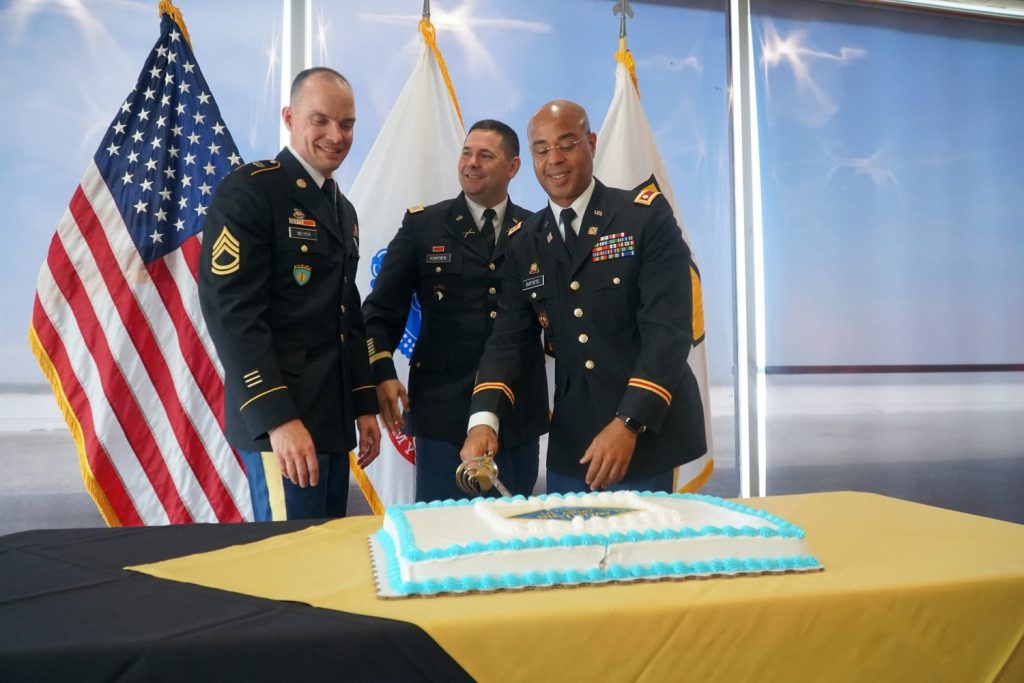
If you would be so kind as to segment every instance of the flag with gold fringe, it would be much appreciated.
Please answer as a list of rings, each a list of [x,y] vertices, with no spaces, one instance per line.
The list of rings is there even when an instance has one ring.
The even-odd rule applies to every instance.
[[[707,355],[704,340],[704,317],[700,274],[693,253],[692,243],[687,233],[649,122],[641,104],[633,59],[625,44],[624,30],[620,39],[620,49],[615,55],[617,62],[615,88],[610,107],[599,133],[594,166],[595,175],[608,185],[625,188],[641,187],[653,181],[669,202],[681,227],[684,239],[691,251],[690,275],[693,288],[693,346],[688,353],[688,363],[697,380],[703,405],[708,452],[699,459],[676,468],[675,488],[680,491],[698,491],[710,477],[714,469]]]
[[[437,46],[435,30],[427,15],[418,24],[423,43],[417,63],[384,123],[348,195],[358,211],[361,229],[363,258],[358,278],[359,291],[367,293],[371,290],[388,245],[398,228],[406,208],[417,205],[428,205],[456,195],[460,190],[455,170],[465,135],[457,100],[442,56]],[[351,457],[350,468],[374,514],[382,514],[385,506],[414,501],[415,455],[412,438],[398,431],[383,438],[380,456],[363,471]],[[392,357],[400,380],[405,384],[408,379],[408,363],[419,332],[420,318],[418,302],[414,298],[401,344]]]
[[[60,221],[39,275],[29,334],[30,345],[50,383],[77,447],[83,481],[108,525],[150,525],[198,522],[236,522],[253,518],[245,474],[223,433],[222,370],[200,313],[196,277],[205,212],[219,179],[242,162],[192,51],[187,31],[177,8],[165,0],[159,4],[161,33],[133,88],[114,117]]]

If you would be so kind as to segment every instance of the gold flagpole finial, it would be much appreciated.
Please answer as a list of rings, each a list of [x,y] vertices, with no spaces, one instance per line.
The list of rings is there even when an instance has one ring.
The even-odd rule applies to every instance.
[[[160,0],[158,10],[158,16],[166,15],[170,17],[177,25],[181,31],[189,47],[192,48],[189,34],[182,16],[178,8],[169,0]]]
[[[615,59],[624,65],[628,71],[636,92],[639,94],[638,82],[636,73],[635,62],[627,46],[627,35],[626,24],[627,16],[633,19],[634,13],[628,0],[615,0],[615,5],[613,8],[613,14],[620,14],[619,48],[615,55]]]

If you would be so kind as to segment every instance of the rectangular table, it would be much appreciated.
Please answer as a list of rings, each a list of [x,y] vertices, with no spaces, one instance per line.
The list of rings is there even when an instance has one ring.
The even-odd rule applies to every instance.
[[[745,500],[744,504],[764,509],[806,529],[809,548],[826,568],[820,573],[665,582],[448,597],[379,600],[373,589],[365,538],[381,524],[378,517],[339,520],[258,542],[148,566],[144,571],[201,586],[219,596],[243,592],[274,605],[286,600],[314,605],[332,613],[417,625],[472,677],[481,681],[588,680],[1024,680],[1024,526],[959,513],[870,494],[824,493]],[[45,651],[41,632],[23,638]],[[222,648],[247,640],[241,629]],[[148,579],[159,585],[189,585]],[[424,675],[445,678],[439,669]],[[0,609],[7,604],[0,590]]]

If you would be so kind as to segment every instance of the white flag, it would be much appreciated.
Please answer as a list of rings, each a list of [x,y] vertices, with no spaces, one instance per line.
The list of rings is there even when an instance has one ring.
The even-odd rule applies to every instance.
[[[691,242],[686,232],[674,194],[670,186],[667,173],[629,71],[620,60],[617,65],[615,89],[610,107],[599,133],[594,166],[595,176],[611,187],[634,188],[654,176],[659,189],[669,202],[681,227],[684,240],[691,250],[691,278],[693,286],[693,328],[694,346],[689,353],[688,362],[697,380],[703,406],[708,452],[700,458],[677,468],[675,480],[677,491],[697,491],[707,481],[713,470],[712,429],[702,297],[699,274]]]
[[[433,39],[433,27],[420,25],[425,39],[417,64],[398,97],[348,194],[359,215],[362,261],[356,281],[362,296],[368,296],[378,272],[387,246],[396,233],[406,209],[411,206],[432,204],[457,195],[460,191],[456,170],[465,135],[453,92],[446,83]],[[384,506],[413,502],[415,478],[413,439],[402,434],[391,434],[384,437],[379,457],[363,471],[350,459],[351,469],[375,514],[382,514]],[[418,304],[414,302],[403,339],[393,358],[399,378],[406,385],[408,380],[408,362],[419,331],[420,317]]]

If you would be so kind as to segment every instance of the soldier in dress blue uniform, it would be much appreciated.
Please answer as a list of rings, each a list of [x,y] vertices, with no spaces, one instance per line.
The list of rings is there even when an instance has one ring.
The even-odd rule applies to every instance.
[[[364,305],[371,364],[377,386],[382,419],[387,429],[404,429],[416,438],[416,498],[423,501],[464,498],[455,481],[460,446],[465,438],[477,364],[498,315],[497,302],[502,287],[500,273],[507,252],[520,238],[522,223],[530,214],[512,203],[506,189],[520,167],[518,136],[507,124],[486,119],[471,126],[458,163],[458,178],[463,191],[458,197],[429,206],[409,209],[395,238],[391,241],[375,284]],[[503,421],[500,437],[502,448],[497,459],[501,481],[514,493],[531,495],[538,476],[539,438],[548,428],[548,406],[543,352],[537,340],[523,349],[521,372],[515,386],[521,398]],[[410,364],[408,394],[397,376],[392,356],[402,337],[413,294],[417,294],[422,312],[422,326]]]
[[[514,391],[525,351],[533,347],[543,332],[556,358],[554,404],[547,456],[548,492],[630,489],[671,491],[675,467],[701,456],[706,450],[702,408],[697,383],[685,359],[692,344],[690,254],[669,204],[653,185],[638,192],[606,187],[592,176],[597,140],[583,108],[573,102],[553,101],[543,106],[529,121],[528,133],[535,174],[549,197],[549,205],[529,219],[507,258],[497,324],[481,360],[472,403],[471,427],[460,456],[466,460],[498,447],[494,430],[520,398]]]
[[[369,367],[360,297],[355,284],[358,256],[358,225],[354,207],[337,189],[331,177],[351,148],[355,118],[354,96],[347,79],[331,69],[319,67],[301,72],[293,82],[289,104],[281,114],[291,134],[290,143],[273,161],[256,161],[232,172],[219,184],[205,223],[199,275],[200,303],[225,373],[225,423],[228,441],[238,450],[246,467],[256,520],[345,516],[348,488],[348,452],[355,447],[358,426],[359,464],[368,465],[380,451],[376,393]]]

